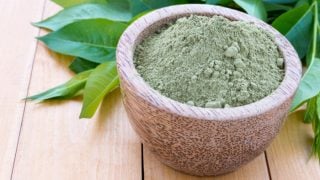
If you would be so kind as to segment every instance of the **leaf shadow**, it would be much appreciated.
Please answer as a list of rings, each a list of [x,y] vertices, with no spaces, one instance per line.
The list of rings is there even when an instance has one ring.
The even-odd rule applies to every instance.
[[[121,105],[122,102],[120,89],[118,88],[106,96],[103,100],[99,108],[96,113],[96,128],[97,132],[103,133],[105,128],[106,128],[108,121],[117,121],[117,113],[120,111],[116,110],[123,105]]]
[[[311,154],[311,147],[313,143],[313,132],[311,126],[311,124],[304,123],[303,121],[306,111],[304,109],[300,109],[289,115],[288,118],[295,116],[294,118],[290,118],[296,121],[298,127],[301,126],[299,129],[304,137],[306,145],[308,145],[308,149],[310,152]],[[311,127],[306,127],[306,126],[310,126]]]
[[[52,99],[44,101],[40,101],[24,100],[23,98],[23,101],[26,101],[28,103],[33,103],[39,106],[38,108],[40,108],[50,106],[58,106],[65,103],[72,102],[76,102],[81,103],[83,99],[83,97],[79,95],[69,99]]]
[[[68,69],[69,69],[68,67],[72,61],[73,61],[74,57],[66,55],[61,54],[53,51],[48,48],[41,42],[38,43],[41,43],[43,47],[44,45],[44,48],[45,54],[49,55],[54,62],[57,66],[62,67]],[[72,72],[71,69],[70,72]]]
[[[277,157],[277,161],[282,162],[286,162],[289,164],[293,162],[299,161],[303,163],[314,163],[316,159],[312,154],[313,133],[311,125],[303,123],[304,116],[305,112],[304,110],[300,109],[288,115],[282,128],[277,136],[266,151],[268,159],[270,155],[271,158]]]

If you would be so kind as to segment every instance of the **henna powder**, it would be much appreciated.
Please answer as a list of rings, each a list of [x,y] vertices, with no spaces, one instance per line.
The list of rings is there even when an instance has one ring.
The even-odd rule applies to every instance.
[[[145,81],[153,88],[158,91],[163,95],[180,102],[195,106],[211,108],[224,108],[240,106],[257,101],[272,93],[280,84],[283,79],[284,75],[283,59],[271,34],[247,22],[237,21],[232,21],[220,16],[206,17],[208,16],[190,15],[192,16],[180,18],[172,24],[168,24],[146,38],[136,47],[134,58],[134,63],[138,72]]]

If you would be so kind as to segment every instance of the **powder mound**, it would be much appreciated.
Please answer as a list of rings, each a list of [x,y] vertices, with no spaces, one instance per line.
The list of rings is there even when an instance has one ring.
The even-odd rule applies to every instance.
[[[134,58],[134,63],[137,70],[144,80],[153,88],[158,91],[163,95],[180,102],[195,106],[211,108],[224,108],[239,106],[251,103],[257,101],[270,94],[277,88],[283,79],[284,75],[283,64],[283,59],[274,41],[272,35],[250,23],[239,21],[232,21],[220,16],[209,17],[205,16],[191,15],[193,16],[180,18],[176,22],[167,25],[148,37],[136,47]]]

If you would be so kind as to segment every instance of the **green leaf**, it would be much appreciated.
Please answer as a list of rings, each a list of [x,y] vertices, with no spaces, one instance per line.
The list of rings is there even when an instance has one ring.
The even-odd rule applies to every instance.
[[[86,3],[106,3],[107,0],[51,0],[54,2],[59,5],[63,7],[68,7],[81,4]]]
[[[318,94],[317,98],[316,107],[317,105],[316,113],[317,111],[317,116],[313,119],[312,123],[312,127],[314,132],[314,139],[312,147],[312,152],[316,157],[320,158],[320,94]]]
[[[83,106],[81,112],[80,118],[89,118],[93,116],[97,109],[100,103],[107,94],[111,92],[119,86],[119,79],[117,74],[116,63],[115,61],[109,61],[98,66],[92,73],[89,77],[84,90],[84,99]]]
[[[317,116],[316,110],[317,108],[316,100],[317,102],[317,98],[316,96],[307,101],[307,105],[306,112],[304,118],[304,123],[309,123],[313,121],[314,121]]]
[[[129,24],[133,23],[135,21],[141,17],[153,11],[151,10],[149,11],[145,11],[135,16],[130,20]]]
[[[148,11],[152,9],[150,8],[145,4],[141,1],[143,0],[130,0],[130,11],[134,17],[135,16],[136,16],[144,12],[144,11]]]
[[[320,121],[320,94],[318,94],[316,103],[316,107],[317,117]]]
[[[267,13],[263,3],[262,0],[235,0],[233,1],[237,4],[247,12],[247,13],[260,19],[266,21],[267,17]]]
[[[294,3],[298,0],[263,0],[264,2],[271,3],[288,4]]]
[[[78,74],[75,76],[70,80],[65,83],[53,88],[46,91],[42,93],[29,97],[28,97],[25,99],[32,100],[36,100],[40,101],[52,99],[62,99],[74,97],[81,89],[83,89],[89,76],[92,71],[90,70]]]
[[[188,0],[188,3],[192,3],[195,4],[193,3],[200,4],[201,4],[205,2],[207,0]]]
[[[314,61],[312,61],[309,67],[303,77],[301,81],[295,96],[291,105],[291,111],[293,111],[309,99],[317,95],[320,91],[320,78],[319,74],[320,70],[320,60],[319,58],[315,58]]]
[[[286,34],[292,29],[305,14],[309,9],[309,5],[303,5],[303,6],[296,8],[293,9],[285,13],[284,13],[275,20],[272,24],[272,26],[278,30],[281,33],[285,35]]]
[[[232,0],[207,0],[206,3],[207,4],[212,4],[216,5],[217,4],[222,5],[226,5],[232,2]]]
[[[314,21],[313,24],[312,37],[312,41],[309,46],[309,50],[308,51],[305,59],[306,61],[307,66],[309,66],[314,59],[316,57],[320,58],[320,32],[319,25],[320,21],[319,17],[319,12],[317,13],[318,8],[319,10],[319,6],[316,6],[314,5],[309,8],[312,8],[314,10],[313,15],[314,15],[313,20]]]
[[[69,69],[78,74],[78,73],[92,69],[98,66],[100,64],[93,62],[89,61],[82,58],[76,57],[78,58],[75,58],[69,66]]]
[[[131,13],[132,16],[135,16],[140,13],[147,10],[150,10],[150,7],[149,7],[144,3],[140,0],[108,0],[108,4],[112,7],[118,8],[123,10],[121,11],[127,11],[125,12]]]
[[[264,3],[264,5],[266,9],[268,12],[273,11],[287,11],[291,9],[293,9],[291,8],[293,7],[279,4],[268,3]]]
[[[108,6],[108,4],[83,4],[75,6],[74,6],[67,8],[66,8],[55,15],[43,21],[33,24],[39,27],[46,28],[52,30],[57,30],[71,23],[76,22],[87,19],[98,19],[98,18],[111,20],[114,21],[129,21],[132,17],[130,13]]]
[[[127,26],[126,24],[111,21],[103,19],[92,19],[88,20],[85,20],[73,23],[62,28],[45,36],[38,38],[42,41],[52,50],[59,53],[83,58],[95,62],[100,63],[111,60],[114,60],[116,46],[120,36]]]
[[[162,1],[156,0],[140,0],[143,2],[148,6],[155,9],[158,8],[164,7],[177,4],[183,4],[188,3],[187,0],[160,0]]]
[[[309,5],[309,0],[298,0],[296,4],[295,3],[295,7],[298,7],[306,4]]]
[[[295,8],[283,14],[276,19],[272,24],[272,26],[285,35],[295,48],[298,53],[300,58],[303,58],[306,54],[308,50],[312,35],[311,31],[312,29],[312,18],[313,20],[312,9],[306,3],[305,5]]]
[[[291,43],[296,50],[300,58],[306,57],[305,56],[308,51],[312,37],[312,20],[313,16],[311,11],[307,11],[306,13],[292,29],[285,35],[286,37]]]

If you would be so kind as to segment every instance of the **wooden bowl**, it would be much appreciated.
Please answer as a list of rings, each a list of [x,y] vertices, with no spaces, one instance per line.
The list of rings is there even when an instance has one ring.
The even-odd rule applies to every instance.
[[[301,65],[298,55],[287,39],[269,25],[255,18],[241,12],[217,6],[207,5],[176,5],[156,10],[142,17],[129,26],[120,39],[117,49],[117,65],[123,97],[123,101],[132,126],[141,138],[145,146],[150,149],[161,162],[177,170],[194,175],[204,176],[217,175],[233,171],[256,157],[263,152],[278,133],[288,112],[293,97],[301,77]],[[213,109],[190,106],[173,100],[162,95],[150,87],[137,72],[133,63],[133,57],[136,45],[140,43],[142,39],[149,35],[166,23],[171,22],[178,18],[191,15],[189,14],[208,15],[206,16],[220,15],[232,20],[239,20],[253,23],[257,26],[273,34],[277,45],[285,60],[285,76],[283,81],[277,89],[270,95],[254,103],[238,107],[222,109]]]

